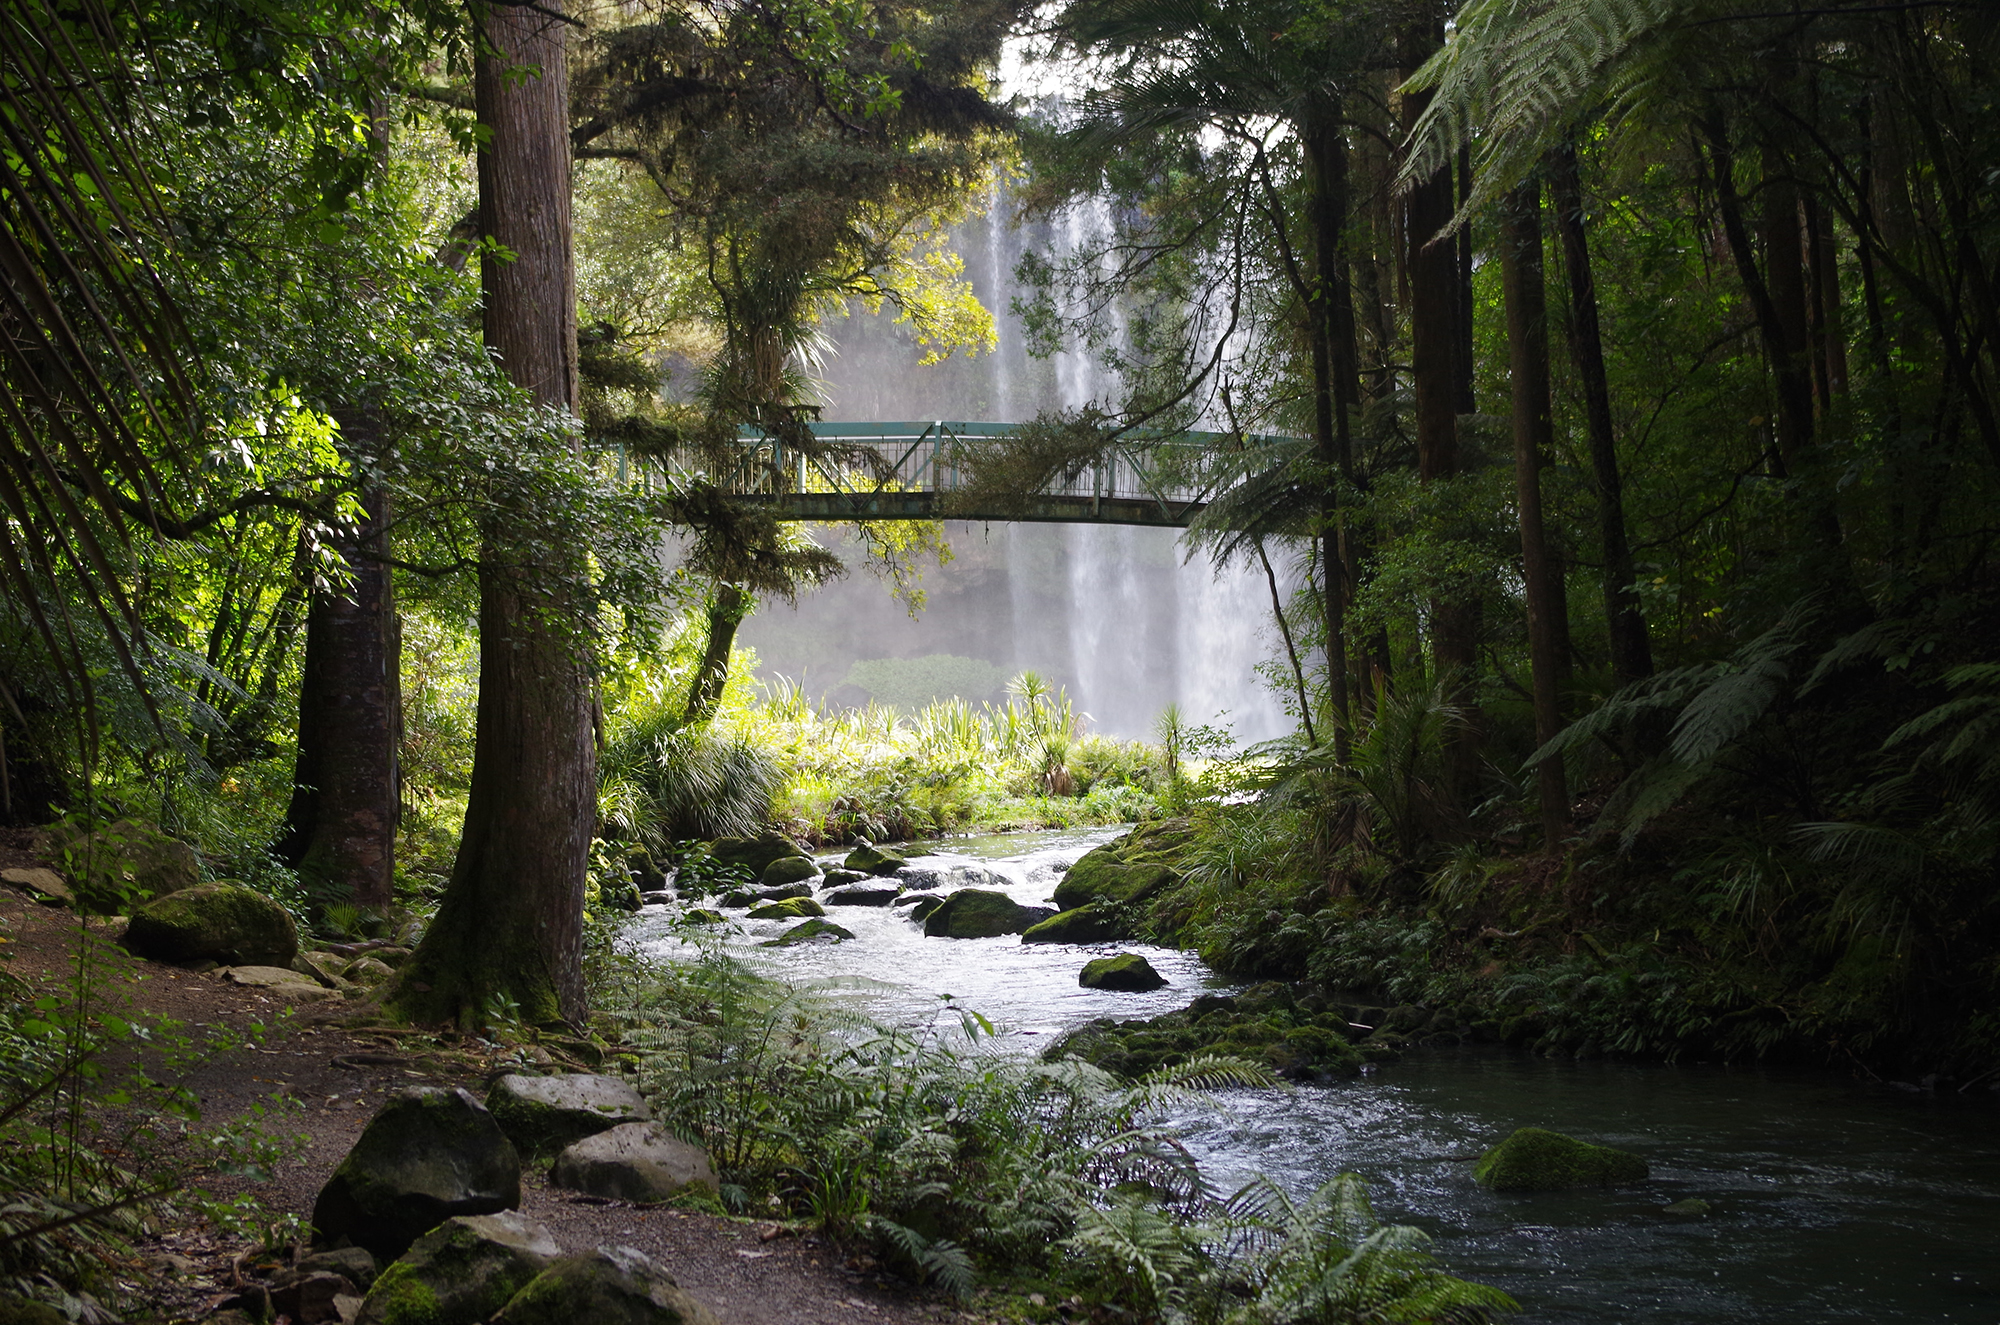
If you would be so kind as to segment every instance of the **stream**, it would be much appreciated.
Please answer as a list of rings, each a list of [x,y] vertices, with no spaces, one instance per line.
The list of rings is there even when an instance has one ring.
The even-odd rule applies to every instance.
[[[1530,1322],[1987,1322],[2000,1319],[2000,1112],[1980,1085],[1963,1095],[1854,1083],[1834,1075],[1737,1066],[1550,1060],[1494,1046],[1418,1050],[1359,1078],[1323,1086],[1221,1092],[1226,1116],[1208,1107],[1174,1120],[1213,1181],[1226,1190],[1261,1172],[1301,1195],[1342,1171],[1365,1175],[1381,1218],[1423,1227],[1447,1271],[1501,1287],[1521,1301]],[[958,1027],[959,1008],[977,1010],[1000,1028],[995,1051],[1036,1053],[1056,1034],[1099,1016],[1148,1017],[1182,1006],[1201,990],[1231,988],[1190,953],[1144,945],[1023,945],[1015,936],[975,940],[926,939],[900,908],[836,907],[829,912],[856,940],[773,950],[757,946],[796,922],[740,920],[731,950],[759,972],[845,1000],[882,1023]],[[1619,1190],[1497,1196],[1472,1183],[1468,1158],[1523,1125],[1540,1125],[1639,1153],[1653,1166],[1651,1182]],[[1063,867],[1123,829],[953,839],[911,870],[982,870],[1019,901],[1043,905]],[[1075,983],[1083,961],[1110,951],[1141,951],[1170,984],[1150,994],[1097,993]],[[659,907],[639,916],[639,941],[666,954],[679,947]],[[1713,1203],[1712,1216],[1686,1222],[1661,1215],[1661,1206],[1693,1195]]]

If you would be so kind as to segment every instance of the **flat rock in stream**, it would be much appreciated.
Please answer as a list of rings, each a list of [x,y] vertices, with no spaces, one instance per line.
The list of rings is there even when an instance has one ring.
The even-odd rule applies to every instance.
[[[1021,933],[1038,921],[1054,914],[1050,909],[1022,905],[1003,892],[969,888],[950,894],[924,918],[926,936],[966,939]]]
[[[831,889],[821,895],[820,899],[826,906],[862,906],[885,907],[891,905],[902,892],[902,885],[895,883],[858,883]]]
[[[1649,1165],[1639,1156],[1613,1148],[1594,1145],[1544,1128],[1521,1128],[1486,1152],[1476,1164],[1473,1175],[1476,1182],[1495,1191],[1547,1191],[1592,1186],[1607,1186],[1644,1181],[1649,1175]]]

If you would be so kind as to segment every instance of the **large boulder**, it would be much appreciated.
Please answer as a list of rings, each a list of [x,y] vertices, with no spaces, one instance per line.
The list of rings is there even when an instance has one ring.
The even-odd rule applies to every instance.
[[[1485,1153],[1474,1166],[1474,1180],[1496,1191],[1541,1191],[1638,1182],[1650,1176],[1645,1160],[1631,1153],[1584,1142],[1546,1129],[1530,1127],[1520,1129]]]
[[[891,875],[908,863],[904,855],[893,850],[877,847],[864,842],[851,851],[842,863],[845,870],[869,875]]]
[[[1118,992],[1147,992],[1169,984],[1141,954],[1121,953],[1109,957],[1094,959],[1085,965],[1078,977],[1081,987]]]
[[[0,871],[0,881],[16,887],[44,905],[77,907],[77,896],[60,874],[45,868],[16,868]]]
[[[835,888],[823,894],[820,899],[826,906],[868,906],[881,907],[891,905],[902,891],[901,885],[894,883],[860,883]]]
[[[759,883],[765,887],[804,883],[818,878],[821,872],[815,862],[807,856],[802,854],[780,857],[769,864],[759,873]]]
[[[806,855],[803,846],[772,829],[753,839],[730,837],[720,838],[708,845],[708,856],[721,864],[740,867],[753,877],[760,876],[769,865],[780,858]]]
[[[490,1214],[519,1207],[521,1164],[517,1150],[488,1110],[463,1089],[420,1087],[401,1092],[384,1104],[320,1192],[311,1219],[321,1241],[332,1242],[345,1238],[387,1260],[401,1255],[417,1238],[454,1216]]]
[[[562,1253],[547,1228],[513,1211],[488,1215],[455,1217],[418,1239],[402,1257],[382,1271],[360,1305],[355,1325],[473,1325],[490,1317]]]
[[[1048,914],[1047,910],[1022,905],[1004,893],[980,889],[963,889],[948,896],[924,918],[926,936],[964,939],[1021,933]]]
[[[1158,863],[1125,863],[1112,856],[1100,856],[1100,848],[1076,862],[1057,884],[1052,898],[1060,909],[1071,909],[1095,902],[1132,903],[1147,899],[1177,881],[1179,876],[1170,866]]]
[[[778,901],[769,902],[752,908],[748,913],[749,919],[792,919],[825,915],[824,907],[811,897],[794,897]]]
[[[274,899],[237,883],[223,881],[180,889],[145,904],[134,913],[121,942],[136,955],[163,961],[184,962],[211,960],[227,964],[288,967],[298,952],[298,932],[292,915]]]
[[[629,1247],[600,1247],[591,1253],[560,1259],[533,1279],[492,1320],[492,1325],[640,1325],[719,1325],[711,1311],[678,1287],[670,1273],[642,1253]]]
[[[506,1074],[495,1083],[485,1100],[487,1109],[521,1154],[553,1153],[576,1141],[621,1124],[651,1120],[651,1111],[630,1083],[617,1077],[582,1073],[540,1077]]]
[[[693,1188],[715,1195],[719,1186],[707,1154],[699,1147],[678,1139],[657,1123],[627,1123],[573,1143],[558,1156],[550,1177],[555,1186],[599,1197],[640,1202],[662,1202]]]
[[[192,847],[166,834],[158,825],[123,818],[88,834],[75,835],[60,844],[66,871],[83,910],[101,914],[127,913],[137,903],[195,886],[200,880],[199,860]]]
[[[1061,912],[1028,928],[1021,936],[1024,943],[1046,942],[1088,944],[1118,941],[1133,937],[1126,912],[1102,903],[1092,903]]]

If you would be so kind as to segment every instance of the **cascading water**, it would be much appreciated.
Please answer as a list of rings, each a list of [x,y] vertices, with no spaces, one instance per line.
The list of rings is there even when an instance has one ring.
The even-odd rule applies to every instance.
[[[1032,668],[1063,685],[1097,732],[1146,736],[1166,703],[1177,702],[1190,721],[1226,723],[1245,742],[1279,736],[1290,724],[1254,669],[1275,647],[1262,572],[1233,565],[1216,574],[1203,556],[1187,560],[1175,530],[1116,526],[1010,524],[1001,528],[949,525],[958,561],[926,573],[927,609],[912,621],[864,574],[801,598],[798,607],[767,606],[745,623],[740,638],[759,650],[767,670],[805,677],[813,694],[836,691],[849,665],[858,659],[950,653],[982,658],[1011,672]],[[1089,354],[1069,348],[1046,360],[1031,359],[1013,303],[1022,293],[1012,275],[1026,246],[1074,248],[1110,219],[1102,205],[1066,220],[1060,230],[1014,228],[1004,193],[995,188],[986,211],[952,236],[974,290],[996,317],[1000,341],[994,352],[922,369],[914,346],[883,316],[856,315],[827,327],[836,348],[827,365],[827,418],[849,420],[974,419],[1020,423],[1047,409],[1115,402],[1120,384]]]

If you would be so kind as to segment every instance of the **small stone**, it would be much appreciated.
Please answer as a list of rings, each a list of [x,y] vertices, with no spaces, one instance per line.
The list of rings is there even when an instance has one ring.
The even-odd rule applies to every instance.
[[[823,919],[809,919],[786,931],[777,938],[766,942],[761,946],[791,946],[814,941],[837,942],[854,939],[854,933],[839,925]]]
[[[758,887],[751,892],[758,901],[779,901],[802,897],[810,897],[814,890],[810,883],[800,881]]]
[[[1661,1207],[1660,1213],[1667,1216],[1683,1218],[1698,1218],[1705,1217],[1712,1213],[1713,1206],[1708,1201],[1698,1198],[1687,1198]]]
[[[463,1090],[421,1087],[399,1093],[384,1104],[318,1195],[312,1221],[320,1240],[346,1238],[385,1259],[399,1256],[417,1238],[453,1216],[495,1213],[518,1207],[520,1200],[520,1162],[517,1150],[482,1104]]]
[[[784,835],[775,831],[768,831],[754,839],[726,837],[710,843],[707,849],[710,858],[721,864],[738,866],[757,876],[774,861],[784,857],[806,855],[804,848]]]
[[[530,1282],[492,1320],[492,1325],[649,1325],[718,1325],[716,1316],[677,1285],[668,1271],[634,1248],[609,1246],[556,1262]]]
[[[76,896],[62,876],[47,868],[17,868],[0,871],[0,880],[26,892],[45,905],[76,907]]]
[[[913,922],[921,923],[927,921],[929,915],[944,902],[943,896],[932,893],[906,894],[896,900],[896,906],[908,905],[907,919]]]
[[[326,1272],[339,1274],[348,1280],[355,1288],[364,1292],[374,1281],[378,1273],[378,1265],[375,1257],[365,1247],[351,1246],[309,1254],[300,1260],[297,1269],[303,1273]]]
[[[628,1123],[576,1142],[564,1150],[557,1159],[551,1174],[552,1185],[596,1196],[640,1202],[665,1201],[693,1187],[716,1195],[719,1186],[707,1154],[699,1147],[676,1138],[658,1123]]]
[[[371,986],[380,984],[393,975],[395,968],[375,955],[364,955],[351,962],[344,970],[343,975],[345,979],[356,984]]]
[[[655,890],[651,891],[641,891],[640,899],[642,906],[667,905],[677,900],[677,894],[670,890]]]
[[[1473,1170],[1475,1181],[1496,1191],[1539,1191],[1640,1182],[1650,1176],[1646,1161],[1629,1152],[1593,1145],[1543,1128],[1521,1128],[1483,1155]]]
[[[683,913],[682,920],[689,925],[716,925],[724,923],[725,917],[717,910],[706,908],[693,908]]]
[[[1029,927],[1022,935],[1022,943],[1047,942],[1089,944],[1112,942],[1132,938],[1131,928],[1121,913],[1099,903],[1091,903],[1056,914]]]
[[[749,913],[749,919],[788,919],[825,915],[824,908],[811,897],[794,897],[787,899],[768,903],[752,908]]]
[[[871,876],[860,871],[840,868],[826,870],[822,879],[822,887],[832,888],[863,881]]]
[[[1083,968],[1078,981],[1082,987],[1118,992],[1145,992],[1166,986],[1169,982],[1158,973],[1141,954],[1122,953],[1113,956],[1091,960]]]
[[[306,1002],[339,997],[339,993],[287,967],[255,966],[221,967],[215,974],[226,982],[246,987],[263,989],[291,1001]]]
[[[581,1073],[541,1077],[506,1074],[497,1081],[486,1098],[486,1107],[522,1154],[554,1152],[576,1141],[621,1124],[651,1120],[650,1109],[630,1084],[617,1077]]]
[[[352,1286],[344,1276],[330,1272],[316,1272],[300,1276],[271,1292],[272,1309],[280,1315],[287,1316],[300,1325],[315,1325],[340,1318],[334,1299],[350,1294]]]
[[[421,1238],[400,1258],[384,1270],[363,1300],[355,1325],[473,1325],[488,1318],[560,1255],[560,1249],[546,1227],[514,1211],[478,1216],[454,1217]]]

